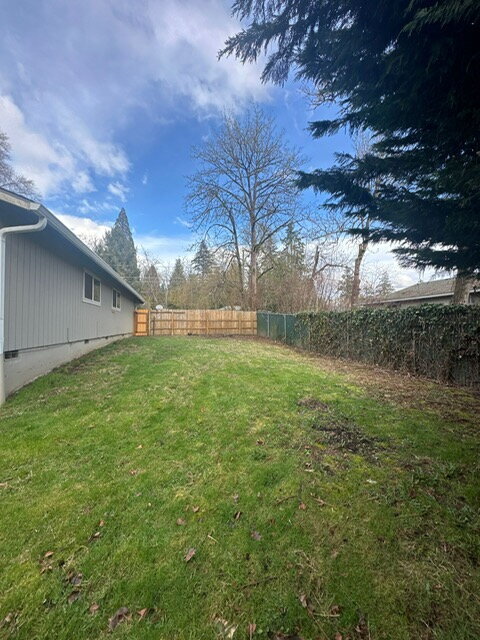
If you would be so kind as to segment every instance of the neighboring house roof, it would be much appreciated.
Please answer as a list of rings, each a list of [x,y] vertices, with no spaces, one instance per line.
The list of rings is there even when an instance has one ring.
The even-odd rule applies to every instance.
[[[371,304],[383,304],[387,302],[399,302],[411,300],[417,300],[441,298],[453,296],[455,284],[455,278],[448,278],[444,279],[434,280],[427,282],[421,282],[416,284],[393,292],[377,300],[372,301]],[[480,280],[473,279],[469,284],[469,293],[480,291]]]
[[[8,211],[12,219],[8,224],[29,224],[36,221],[39,215],[47,218],[47,226],[38,236],[45,235],[57,251],[59,247],[59,241],[67,244],[69,257],[82,256],[83,261],[105,274],[123,289],[130,293],[137,303],[145,303],[142,296],[109,265],[84,243],[71,231],[50,211],[42,204],[4,189],[0,187],[0,205],[8,206]],[[0,220],[4,209],[0,206]]]

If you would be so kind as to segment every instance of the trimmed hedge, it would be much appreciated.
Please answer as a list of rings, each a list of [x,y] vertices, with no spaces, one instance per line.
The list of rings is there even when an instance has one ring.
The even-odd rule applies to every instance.
[[[311,350],[323,355],[351,359],[400,370],[442,381],[454,382],[465,385],[480,385],[480,307],[428,304],[415,307],[380,309],[363,308],[351,311],[337,312],[303,313],[296,315],[293,330],[287,332],[285,342]]]

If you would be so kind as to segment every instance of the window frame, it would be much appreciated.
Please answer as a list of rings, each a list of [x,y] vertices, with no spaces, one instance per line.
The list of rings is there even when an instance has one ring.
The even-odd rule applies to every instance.
[[[116,312],[120,312],[121,310],[121,294],[119,290],[115,288],[112,288],[112,310]],[[118,303],[118,307],[114,305],[114,299],[119,302]]]
[[[101,306],[102,296],[102,283],[99,277],[96,276],[92,273],[84,269],[83,274],[83,285],[82,298],[83,302],[97,306]],[[92,299],[85,297],[85,279],[86,275],[90,276],[92,280]],[[94,300],[95,290],[95,281],[97,281],[99,285],[99,301]]]

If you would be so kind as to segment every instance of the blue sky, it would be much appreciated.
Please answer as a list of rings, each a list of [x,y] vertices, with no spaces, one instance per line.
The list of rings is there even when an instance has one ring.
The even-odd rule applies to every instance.
[[[301,87],[293,81],[283,88],[263,85],[260,81],[261,66],[243,65],[233,59],[217,61],[217,54],[227,37],[238,30],[239,24],[230,16],[230,3],[223,0],[87,0],[22,0],[16,3],[0,0],[0,128],[10,136],[15,168],[34,179],[45,203],[82,237],[99,236],[112,222],[123,205],[127,211],[137,244],[166,262],[183,253],[193,240],[184,208],[185,177],[194,170],[190,149],[212,133],[223,110],[243,111],[253,100],[274,116],[290,143],[299,147],[308,159],[307,167],[325,167],[332,163],[334,152],[351,148],[346,134],[314,142],[306,129],[309,120],[325,115],[313,112]],[[392,269],[401,285],[419,279],[412,271],[400,270],[384,246],[370,253],[369,260]]]

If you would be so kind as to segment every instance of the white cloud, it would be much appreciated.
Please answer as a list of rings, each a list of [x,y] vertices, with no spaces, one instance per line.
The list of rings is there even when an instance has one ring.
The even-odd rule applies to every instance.
[[[142,178],[142,181],[141,181],[143,185],[147,185],[148,183],[148,173],[145,173]]]
[[[193,225],[188,221],[178,216],[175,219],[175,223],[179,224],[184,227],[189,228]]]
[[[17,170],[21,173],[34,180],[37,187],[42,193],[53,192],[58,189],[62,181],[69,179],[73,181],[76,176],[74,159],[68,151],[60,146],[52,144],[46,137],[33,131],[29,128],[21,111],[9,95],[0,95],[0,118],[1,128],[9,137],[12,147],[12,160]]]
[[[77,193],[90,193],[97,190],[96,189],[92,182],[89,174],[85,171],[80,171],[73,180],[72,183],[73,190]]]
[[[90,245],[99,240],[104,236],[106,231],[110,229],[113,223],[100,223],[90,218],[58,213],[57,211],[56,215],[62,223],[66,226],[76,235],[85,242]]]
[[[146,251],[150,259],[158,260],[165,265],[172,265],[178,257],[192,259],[191,247],[194,241],[192,236],[173,237],[155,233],[145,234],[138,234],[134,233],[134,241],[137,247],[138,254],[140,261]],[[113,226],[113,221],[107,221],[99,222],[90,217],[80,216],[54,212],[57,217],[76,235],[85,242],[90,245],[102,238],[107,230]]]
[[[119,182],[115,182],[113,183],[109,183],[107,188],[110,193],[114,196],[121,200],[122,202],[126,201],[129,190],[129,188]]]
[[[159,260],[164,264],[173,264],[178,257],[192,259],[191,248],[194,241],[193,236],[173,237],[153,233],[149,234],[142,234],[134,235],[134,240],[140,257],[145,251],[150,258]]]
[[[4,9],[0,23],[0,93],[3,97],[0,125],[10,136],[14,152],[14,166],[34,179],[44,196],[72,191],[88,193],[101,188],[101,176],[109,178],[111,183],[126,179],[131,163],[118,139],[129,130],[132,114],[145,116],[155,123],[171,121],[193,113],[203,118],[226,108],[237,109],[251,100],[267,100],[270,92],[259,80],[259,68],[254,65],[243,65],[233,59],[217,60],[217,53],[228,36],[238,30],[240,24],[230,17],[228,4],[221,0],[164,0],[160,1],[138,0],[133,4],[128,0],[85,0],[81,4],[55,0],[24,0],[21,12],[12,7]],[[145,174],[143,184],[149,179]]]
[[[92,201],[85,198],[80,201],[80,202],[76,207],[79,213],[86,215],[91,214],[97,215],[102,215],[109,214],[116,211],[118,212],[119,209],[117,205],[108,200],[98,201],[94,200]]]

